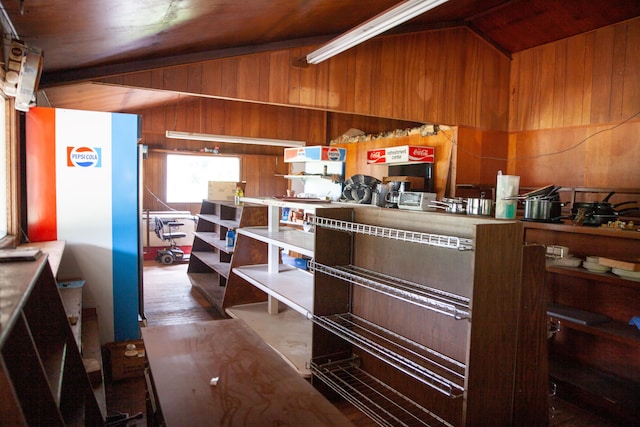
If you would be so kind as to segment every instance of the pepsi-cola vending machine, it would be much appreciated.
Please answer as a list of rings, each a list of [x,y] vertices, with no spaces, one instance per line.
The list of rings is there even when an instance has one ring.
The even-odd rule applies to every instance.
[[[139,137],[138,115],[35,107],[26,114],[25,132],[26,152],[27,234],[30,242],[64,240],[66,244],[58,273],[58,281],[81,279],[85,281],[83,289],[83,307],[95,307],[98,315],[101,343],[139,338],[138,324],[141,293],[140,214],[139,193],[140,159],[138,143]]]

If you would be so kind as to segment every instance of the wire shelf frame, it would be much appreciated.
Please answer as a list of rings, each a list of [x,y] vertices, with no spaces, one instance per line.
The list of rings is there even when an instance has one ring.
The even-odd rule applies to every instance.
[[[326,316],[317,316],[309,313],[308,316],[313,322],[362,349],[417,380],[431,387],[449,397],[456,398],[463,395],[466,366],[462,363],[437,351],[410,340],[394,332],[381,327],[365,319],[349,313]]]
[[[309,267],[312,271],[317,271],[353,284],[377,291],[388,296],[393,297],[454,318],[458,320],[470,318],[470,299],[456,294],[397,278],[377,272],[352,265],[342,266],[327,266],[311,260]]]
[[[439,426],[452,427],[452,425],[443,419],[360,368],[358,356],[354,356],[343,360],[321,364],[312,361],[310,367],[313,374],[353,405],[368,416],[377,424],[384,427],[397,426],[427,426],[434,427]]]
[[[351,222],[346,221],[315,216],[313,220],[314,225],[330,229],[392,239],[444,248],[462,250],[473,250],[473,241],[469,239],[457,237],[405,230]]]

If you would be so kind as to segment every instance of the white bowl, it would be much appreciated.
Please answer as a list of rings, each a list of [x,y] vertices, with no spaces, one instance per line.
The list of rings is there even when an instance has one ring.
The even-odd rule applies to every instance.
[[[607,272],[611,270],[611,267],[602,265],[601,264],[585,261],[582,264],[583,267],[589,271],[594,272],[603,273]]]
[[[594,264],[598,264],[599,262],[599,257],[597,256],[587,256],[586,258],[586,262]]]
[[[617,268],[613,268],[611,272],[621,277],[629,280],[640,281],[640,271],[635,271],[625,270]]]
[[[581,258],[574,257],[571,255],[565,257],[554,259],[553,263],[558,266],[571,267],[579,267],[580,265],[583,261]]]
[[[565,257],[569,256],[569,248],[565,246],[554,245],[550,245],[546,247],[546,251],[547,255],[557,257]]]

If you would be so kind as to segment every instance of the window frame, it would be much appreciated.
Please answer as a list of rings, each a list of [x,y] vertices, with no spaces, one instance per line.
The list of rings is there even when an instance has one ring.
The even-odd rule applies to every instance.
[[[179,204],[200,203],[202,200],[207,198],[207,188],[204,189],[205,194],[193,201],[182,201],[171,200],[169,186],[170,177],[169,166],[170,159],[172,156],[177,157],[194,157],[194,156],[203,158],[224,159],[234,159],[237,161],[238,171],[237,179],[232,179],[218,180],[225,182],[238,182],[242,180],[242,157],[239,155],[216,155],[204,153],[191,153],[178,152],[174,153],[167,153],[165,160],[165,184],[164,189],[165,193],[166,203],[173,204]]]
[[[20,228],[20,215],[19,215],[21,203],[20,192],[21,160],[19,144],[19,115],[14,107],[14,102],[12,98],[7,98],[0,92],[0,100],[4,105],[4,124],[6,167],[6,192],[3,197],[6,197],[6,207],[7,235],[0,237],[0,248],[13,247],[19,244]]]

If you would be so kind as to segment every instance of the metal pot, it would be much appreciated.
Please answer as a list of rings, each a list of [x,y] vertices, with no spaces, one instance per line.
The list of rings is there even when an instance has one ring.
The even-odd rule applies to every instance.
[[[466,213],[469,215],[476,215],[491,216],[492,212],[493,201],[491,199],[487,199],[480,197],[482,198],[467,198],[466,203]]]
[[[559,200],[538,199],[534,198],[525,200],[524,220],[541,221],[552,221],[561,216],[561,209],[563,205]]]
[[[449,199],[445,198],[441,201],[437,201],[435,200],[430,203],[429,207],[440,209],[444,209],[448,213],[465,214],[466,210],[465,202],[460,199]]]

